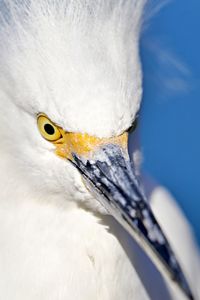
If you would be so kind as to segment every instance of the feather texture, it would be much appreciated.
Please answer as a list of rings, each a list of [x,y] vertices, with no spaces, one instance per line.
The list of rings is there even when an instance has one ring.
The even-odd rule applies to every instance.
[[[70,131],[86,132],[100,136],[107,136],[119,134],[129,126],[139,108],[141,97],[141,72],[138,51],[138,43],[143,11],[145,0],[124,0],[117,1],[113,0],[105,1],[99,0],[95,1],[89,0],[79,1],[71,0],[39,1],[27,0],[15,1],[3,0],[1,6],[0,21],[1,25],[0,34],[1,45],[0,52],[0,67],[1,71],[0,82],[1,91],[12,101],[32,113],[43,111],[49,114],[52,119],[64,128]]]

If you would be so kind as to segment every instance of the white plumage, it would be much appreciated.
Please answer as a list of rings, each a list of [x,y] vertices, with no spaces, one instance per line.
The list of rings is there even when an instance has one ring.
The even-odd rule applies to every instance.
[[[129,300],[160,299],[160,290],[153,278],[158,278],[162,288],[162,299],[169,299],[170,295],[174,299],[183,299],[183,295],[172,287],[165,289],[160,276],[152,265],[144,265],[148,258],[140,257],[140,250],[121,227],[109,215],[102,215],[106,212],[95,198],[86,189],[78,172],[69,162],[61,159],[55,155],[53,145],[42,138],[37,129],[36,115],[41,112],[45,113],[56,123],[67,131],[86,133],[100,137],[109,137],[119,135],[130,126],[138,111],[141,98],[141,73],[138,52],[138,43],[142,14],[145,1],[141,0],[114,1],[90,0],[77,1],[73,0],[45,0],[41,1],[25,0],[6,0],[0,2],[1,15],[0,24],[0,108],[1,112],[0,131],[1,136],[0,159],[0,300],[72,300]],[[200,300],[200,295],[198,290],[199,264],[198,254],[188,225],[178,208],[160,188],[150,195],[155,213],[180,259],[196,298]],[[170,227],[173,221],[165,216],[175,216],[176,230]],[[167,280],[167,286],[172,284]]]

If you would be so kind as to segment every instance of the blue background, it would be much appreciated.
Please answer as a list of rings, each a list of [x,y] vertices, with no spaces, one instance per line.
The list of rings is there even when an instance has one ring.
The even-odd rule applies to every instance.
[[[141,49],[142,63],[144,74],[144,93],[140,124],[142,148],[144,155],[144,159],[143,168],[162,184],[166,186],[173,194],[192,225],[199,242],[200,242],[200,178],[199,174],[200,170],[200,58],[200,0],[175,0],[173,1],[151,1],[148,5],[145,16],[145,21],[141,41]]]

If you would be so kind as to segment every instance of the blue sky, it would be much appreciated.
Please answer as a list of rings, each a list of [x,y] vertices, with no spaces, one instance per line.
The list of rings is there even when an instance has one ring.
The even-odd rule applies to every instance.
[[[163,1],[163,6],[161,10],[161,1],[151,0],[151,9],[147,10],[154,16],[147,21],[143,31],[141,43],[141,53],[144,76],[144,93],[140,125],[142,146],[144,155],[144,163],[143,168],[161,183],[167,187],[176,198],[192,225],[199,242],[200,242],[200,136],[200,61],[199,57],[200,53],[200,0],[195,0]]]

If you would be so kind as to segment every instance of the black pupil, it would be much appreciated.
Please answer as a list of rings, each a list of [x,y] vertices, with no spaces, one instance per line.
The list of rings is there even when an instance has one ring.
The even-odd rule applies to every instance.
[[[52,135],[56,132],[55,131],[53,126],[49,124],[45,124],[44,127],[45,132],[50,135]]]

